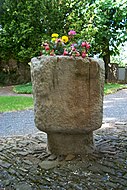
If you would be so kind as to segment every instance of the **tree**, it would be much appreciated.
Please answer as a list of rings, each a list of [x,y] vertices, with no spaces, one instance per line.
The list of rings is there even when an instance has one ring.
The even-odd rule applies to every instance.
[[[101,0],[100,2],[96,1],[95,7],[96,6],[95,12],[96,14],[93,21],[96,28],[97,27],[98,28],[98,32],[96,32],[95,37],[95,45],[96,43],[98,47],[96,48],[98,52],[101,52],[101,56],[102,56],[105,63],[105,67],[106,71],[105,74],[106,74],[105,78],[106,80],[108,79],[107,72],[108,67],[107,67],[110,62],[110,56],[114,54],[114,55],[119,53],[118,48],[119,45],[124,42],[127,38],[126,28],[127,26],[127,13],[126,9],[127,1],[120,1],[106,0],[108,1]]]
[[[40,7],[41,1],[30,1],[32,0],[20,1],[14,0],[10,2],[10,0],[6,0],[4,4],[3,3],[3,8],[4,12],[1,19],[2,29],[0,35],[0,51],[4,59],[6,59],[12,57],[16,59],[21,61],[25,60],[26,61],[31,57],[33,52],[36,53],[37,50],[38,52],[38,45],[41,40],[41,35],[42,29],[40,21],[41,16],[40,12],[41,6]]]
[[[127,37],[127,12],[126,10],[127,0],[96,0],[93,2],[87,1],[87,3],[85,2],[77,1],[78,5],[76,6],[80,8],[78,10],[74,9],[69,18],[69,19],[74,20],[74,21],[71,26],[76,28],[79,31],[81,31],[81,35],[83,36],[91,42],[94,54],[99,53],[102,58],[103,56],[103,59],[105,63],[105,71],[106,69],[105,75],[106,81],[107,79],[107,68],[109,62],[110,64],[110,56],[114,54],[118,54],[118,49],[117,47],[122,43],[126,41]]]
[[[5,0],[2,7],[3,9],[2,17],[0,18],[0,22],[2,26],[2,30],[0,32],[0,57],[2,57],[2,59],[8,59],[12,57],[20,62],[26,62],[30,60],[33,56],[39,55],[42,39],[45,35],[51,35],[51,33],[56,32],[57,32],[61,33],[65,31],[66,25],[66,21],[67,13],[69,12],[69,8],[66,3],[69,1],[63,0],[51,0],[53,1],[47,0],[25,0],[21,1],[17,0],[10,1],[12,0]]]
[[[120,65],[120,66],[124,66],[124,68],[127,64],[127,52],[126,54],[127,50],[127,42],[125,42],[125,43],[121,45],[117,48],[119,48],[119,55],[111,56],[111,61],[112,63],[116,63]]]
[[[3,9],[2,8],[3,4],[5,1],[6,0],[1,0],[0,3],[0,19],[3,13]]]

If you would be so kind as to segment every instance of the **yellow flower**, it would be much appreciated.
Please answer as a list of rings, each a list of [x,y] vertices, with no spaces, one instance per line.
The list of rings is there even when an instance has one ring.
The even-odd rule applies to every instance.
[[[59,35],[57,33],[53,33],[52,36],[52,38],[58,38]]]
[[[65,43],[69,42],[68,41],[68,37],[66,36],[62,36],[62,41]]]
[[[57,40],[56,39],[55,37],[53,38],[52,39],[53,42]]]

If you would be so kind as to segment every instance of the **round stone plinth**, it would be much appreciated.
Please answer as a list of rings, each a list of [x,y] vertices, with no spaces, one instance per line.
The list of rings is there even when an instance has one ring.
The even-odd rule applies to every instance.
[[[52,153],[58,155],[76,154],[85,155],[85,154],[93,152],[93,133],[85,134],[75,134],[57,133],[51,133],[53,134],[48,134],[48,150]]]

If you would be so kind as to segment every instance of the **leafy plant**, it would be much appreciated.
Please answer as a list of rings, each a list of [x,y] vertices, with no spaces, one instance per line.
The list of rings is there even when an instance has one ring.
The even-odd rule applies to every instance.
[[[71,5],[73,6],[73,11],[69,14],[68,18],[70,22],[71,20],[70,27],[71,27],[75,29],[77,31],[82,31],[81,35],[86,37],[89,41],[91,45],[91,50],[94,51],[90,53],[97,54],[98,52],[101,58],[102,56],[105,63],[106,78],[107,80],[107,75],[108,63],[110,63],[110,56],[114,54],[118,54],[119,52],[118,47],[119,45],[127,40],[127,12],[126,10],[127,0],[120,0],[116,1],[112,0],[98,0],[82,1],[74,0],[76,1],[72,1]]]
[[[13,89],[13,91],[19,94],[32,94],[32,84],[30,83],[26,83],[28,84],[16,85]]]
[[[104,93],[105,95],[117,92],[117,91],[122,89],[127,88],[127,86],[123,84],[113,83],[108,83],[104,85]]]
[[[53,32],[51,41],[47,41],[42,43],[42,49],[43,47],[42,54],[43,55],[51,55],[51,56],[55,55],[59,55],[74,56],[82,56],[82,58],[84,58],[88,55],[88,51],[90,47],[90,44],[87,42],[83,40],[76,39],[76,32],[74,30],[70,30],[68,33],[68,36],[65,35],[60,38],[57,38],[60,36],[56,33],[54,33]]]
[[[29,61],[33,56],[37,56],[39,53],[41,48],[40,48],[43,36],[51,35],[51,31],[55,30],[60,32],[61,33],[65,30],[66,26],[66,20],[67,16],[66,16],[69,11],[69,8],[66,3],[70,0],[51,0],[53,1],[47,0],[26,0],[22,1],[12,0],[14,1],[6,0],[2,0],[1,4],[0,13],[1,13],[0,18],[0,24],[2,29],[0,31],[0,58],[8,61],[10,57],[15,59],[19,62],[23,62],[25,63]]]

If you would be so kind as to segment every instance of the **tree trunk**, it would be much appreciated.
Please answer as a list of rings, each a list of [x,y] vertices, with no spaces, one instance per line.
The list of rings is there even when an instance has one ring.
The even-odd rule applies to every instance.
[[[104,52],[103,58],[105,65],[105,81],[107,84],[108,80],[108,65],[110,62],[110,51],[108,46]]]

